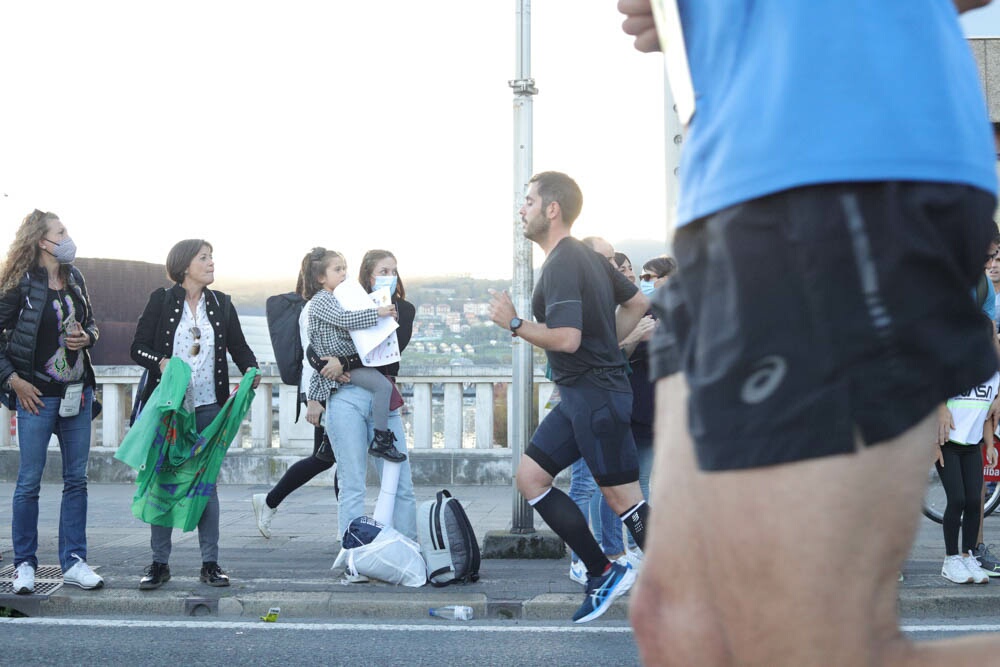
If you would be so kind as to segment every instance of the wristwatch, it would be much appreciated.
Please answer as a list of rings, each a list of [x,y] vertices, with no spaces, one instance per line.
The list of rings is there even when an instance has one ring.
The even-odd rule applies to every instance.
[[[12,391],[12,383],[13,379],[20,377],[15,372],[11,372],[5,380],[3,386],[3,391]]]
[[[515,337],[517,336],[517,331],[522,325],[524,321],[520,318],[515,316],[515,317],[511,319],[509,327],[511,332],[511,335]]]

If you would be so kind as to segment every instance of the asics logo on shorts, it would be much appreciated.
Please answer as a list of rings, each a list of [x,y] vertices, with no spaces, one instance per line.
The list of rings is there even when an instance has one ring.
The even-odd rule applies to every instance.
[[[741,389],[740,397],[743,402],[749,404],[761,403],[774,393],[782,381],[787,371],[787,364],[782,357],[771,355],[757,361],[750,376],[744,382]]]

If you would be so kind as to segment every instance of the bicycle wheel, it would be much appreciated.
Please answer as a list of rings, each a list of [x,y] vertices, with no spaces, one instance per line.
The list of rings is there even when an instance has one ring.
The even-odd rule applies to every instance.
[[[986,482],[986,496],[984,508],[984,517],[989,516],[995,511],[1000,503],[1000,483],[994,482]]]
[[[933,465],[928,472],[928,481],[924,497],[922,511],[926,517],[938,523],[943,523],[943,514],[947,504],[946,494],[936,469]],[[983,512],[984,518],[991,515],[1000,505],[1000,483],[987,483],[985,502]]]
[[[943,519],[943,514],[947,504],[946,494],[935,466],[931,465],[928,475],[922,509],[924,515],[928,518],[938,523],[942,523]]]

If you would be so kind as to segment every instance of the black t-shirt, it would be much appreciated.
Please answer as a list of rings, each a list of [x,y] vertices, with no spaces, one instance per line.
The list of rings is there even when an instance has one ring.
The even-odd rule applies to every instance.
[[[77,301],[72,289],[58,290],[49,289],[47,294],[37,335],[34,365],[35,377],[30,379],[42,392],[46,396],[62,396],[63,384],[80,381],[85,373],[83,358],[78,351],[71,351],[65,347],[65,338],[71,327],[82,321],[84,311],[83,304]]]
[[[554,383],[571,386],[582,380],[605,389],[626,392],[632,391],[625,370],[625,362],[617,340],[615,314],[616,306],[632,298],[638,289],[613,267],[608,260],[574,238],[566,237],[550,252],[544,263],[532,297],[532,309],[535,320],[551,328],[570,327],[581,330],[581,345],[575,353],[546,351]]]

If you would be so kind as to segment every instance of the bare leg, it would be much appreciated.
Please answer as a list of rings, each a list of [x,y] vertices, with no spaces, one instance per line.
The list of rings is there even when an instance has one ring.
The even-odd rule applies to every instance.
[[[657,391],[656,480],[652,505],[657,508],[648,537],[646,561],[658,566],[643,568],[632,603],[632,620],[646,665],[884,665],[961,664],[987,659],[1000,649],[1000,638],[973,638],[929,645],[908,643],[899,633],[896,612],[896,575],[911,546],[917,523],[923,482],[933,451],[935,420],[930,417],[893,441],[859,449],[856,453],[752,470],[707,474],[697,471],[686,425],[686,386],[681,375],[660,381]],[[891,469],[893,484],[884,483]]]

